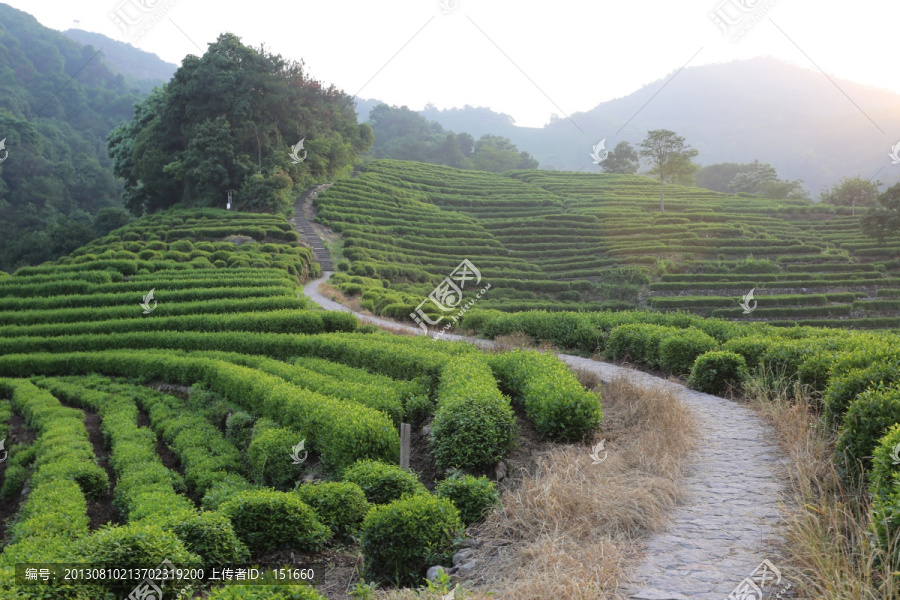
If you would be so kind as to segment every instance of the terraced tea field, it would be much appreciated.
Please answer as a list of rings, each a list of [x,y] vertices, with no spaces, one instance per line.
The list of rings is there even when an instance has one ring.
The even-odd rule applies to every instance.
[[[324,574],[331,559],[362,538],[367,580],[419,582],[427,560],[447,560],[464,525],[454,504],[475,489],[490,505],[493,483],[467,475],[433,491],[398,466],[401,422],[417,426],[434,418],[422,459],[441,471],[455,467],[473,473],[488,472],[517,443],[515,405],[547,440],[580,440],[601,422],[599,395],[585,390],[557,358],[533,353],[525,362],[502,354],[485,355],[470,345],[393,336],[361,325],[353,315],[319,309],[301,295],[302,284],[322,273],[285,218],[214,210],[179,210],[143,218],[51,264],[25,268],[0,279],[0,432],[6,444],[2,490],[5,547],[0,555],[0,598],[101,598],[110,592],[124,598],[145,579],[132,571],[117,582],[55,583],[49,587],[15,576],[15,564],[75,563],[124,568],[153,568],[167,560],[179,567],[206,568],[255,564],[293,564],[295,553]],[[202,586],[208,598],[324,598],[299,580],[295,586]],[[432,532],[411,536],[399,514],[416,514],[413,523]],[[180,591],[193,598],[200,584],[176,590],[169,584],[166,599]],[[353,568],[340,571],[344,587]]]
[[[319,221],[341,235],[334,250],[346,260],[332,281],[347,296],[360,296],[360,307],[392,318],[406,318],[429,292],[464,259],[469,259],[492,285],[477,306],[507,311],[648,308],[665,311],[687,310],[696,314],[788,325],[796,322],[861,327],[900,327],[900,242],[878,243],[861,235],[858,216],[849,216],[849,211],[799,200],[775,200],[749,195],[732,195],[674,185],[666,186],[666,212],[659,212],[659,185],[646,177],[545,171],[519,171],[501,175],[408,162],[381,160],[364,165],[358,178],[338,182],[315,200]],[[758,308],[746,317],[738,303],[753,288]]]

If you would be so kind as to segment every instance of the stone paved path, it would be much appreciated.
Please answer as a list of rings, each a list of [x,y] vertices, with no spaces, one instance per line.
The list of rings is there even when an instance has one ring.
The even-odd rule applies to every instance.
[[[311,246],[316,260],[322,267],[323,272],[328,271],[333,271],[334,267],[331,260],[330,254],[319,236],[305,215],[305,205],[310,204],[313,199],[323,190],[328,188],[332,184],[323,184],[321,185],[313,186],[304,191],[295,201],[295,216],[291,219],[291,223],[298,232]]]
[[[776,536],[780,518],[778,502],[782,487],[775,474],[785,459],[771,446],[772,432],[749,408],[732,401],[691,390],[679,384],[645,373],[590,359],[560,354],[560,359],[575,367],[595,372],[606,382],[619,373],[626,373],[633,380],[646,387],[662,386],[675,391],[685,405],[692,409],[700,422],[699,450],[687,469],[682,483],[687,491],[686,503],[672,512],[668,530],[646,540],[646,555],[636,572],[629,574],[633,582],[621,585],[618,591],[623,597],[638,600],[724,600],[744,578],[750,576],[765,558],[773,559],[769,549]],[[317,287],[331,275],[326,271],[321,278],[306,284],[304,293],[316,303],[329,310],[352,311],[320,294]],[[424,334],[420,328],[356,313],[361,321]],[[467,341],[484,348],[492,346],[492,341],[447,334],[440,337],[446,340]],[[762,590],[768,594],[774,593],[770,585]]]

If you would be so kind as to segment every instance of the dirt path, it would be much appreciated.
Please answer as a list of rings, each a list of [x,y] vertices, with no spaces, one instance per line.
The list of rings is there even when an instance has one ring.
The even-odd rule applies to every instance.
[[[635,370],[572,355],[558,354],[559,358],[574,367],[597,373],[604,382],[621,373],[643,386],[668,388],[676,392],[683,403],[694,411],[700,422],[699,450],[689,465],[682,483],[687,493],[687,501],[673,512],[668,530],[645,541],[646,554],[637,569],[629,575],[632,582],[622,584],[618,591],[623,597],[638,600],[723,600],[766,559],[774,559],[770,551],[777,535],[780,518],[778,503],[783,488],[776,474],[784,458],[773,446],[773,432],[748,407],[729,400],[691,390],[678,383]],[[304,293],[324,309],[354,312],[320,294],[317,288],[332,274],[323,268],[323,276],[305,285]],[[424,335],[423,329],[380,318],[354,313],[361,321]],[[492,341],[449,334],[439,336],[429,332],[431,338],[469,342],[483,348],[491,348]],[[769,595],[778,590],[770,583],[763,591]]]

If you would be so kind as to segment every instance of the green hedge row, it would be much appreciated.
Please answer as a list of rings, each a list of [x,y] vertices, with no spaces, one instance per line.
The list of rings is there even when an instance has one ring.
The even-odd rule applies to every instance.
[[[139,427],[137,423],[138,410],[133,397],[109,394],[85,388],[72,382],[52,378],[36,379],[36,384],[67,403],[96,412],[102,419],[101,428],[104,438],[111,450],[109,463],[116,475],[115,504],[130,523],[144,521],[156,523],[170,518],[174,521],[182,520],[196,514],[193,503],[175,489],[183,489],[184,483],[180,475],[164,466],[156,451],[157,438],[151,430]]]
[[[194,302],[168,302],[158,304],[151,314],[151,318],[163,318],[181,315],[238,313],[281,310],[285,309],[302,310],[310,308],[311,304],[304,296],[273,296],[268,297],[234,298],[198,301]],[[126,318],[135,319],[143,316],[140,307],[131,302],[123,306],[89,307],[83,308],[27,310],[0,313],[0,325],[15,326],[22,326],[46,323],[69,323],[93,321],[103,321]]]
[[[569,442],[583,439],[603,420],[599,393],[586,391],[567,367],[553,355],[529,351],[516,350],[512,352],[488,355],[487,360],[501,387],[524,406],[526,414],[539,433],[552,439]]]
[[[398,430],[404,414],[404,400],[396,389],[386,388],[379,385],[371,385],[366,382],[367,377],[360,377],[364,372],[359,373],[356,378],[339,378],[317,372],[296,364],[291,364],[260,356],[244,355],[226,352],[199,352],[191,355],[213,358],[253,368],[278,377],[303,388],[329,396],[355,402],[382,412],[391,418]]]
[[[85,295],[57,296],[43,298],[0,298],[0,310],[7,311],[67,308],[92,307],[121,304],[132,304],[137,311],[144,295],[139,292],[92,294]],[[160,304],[168,302],[186,302],[230,298],[264,297],[296,295],[294,288],[283,285],[240,288],[228,287],[176,290],[172,291],[158,290],[154,291],[155,300]]]
[[[432,424],[430,448],[438,468],[460,468],[468,470],[486,469],[491,467],[516,445],[518,433],[515,424],[515,417],[508,399],[499,390],[490,368],[480,353],[451,358],[444,366],[437,391],[437,406]]]
[[[36,336],[47,337],[74,335],[153,331],[207,331],[249,331],[265,333],[282,333],[311,334],[340,331],[349,332],[354,331],[360,322],[352,314],[338,311],[280,310],[281,311],[253,312],[221,315],[211,314],[197,314],[180,316],[143,318],[137,317],[115,320],[0,327],[0,337]]]
[[[367,407],[317,394],[256,370],[212,359],[196,358],[146,350],[138,352],[120,350],[62,354],[8,354],[0,357],[0,375],[13,374],[17,376],[87,374],[92,372],[150,380],[170,381],[189,385],[201,382],[225,399],[305,434],[308,447],[318,452],[323,463],[330,469],[339,470],[361,458],[369,458],[395,461],[399,453],[399,437],[390,419],[383,414]]]
[[[243,466],[240,451],[231,443],[225,439],[219,429],[201,415],[188,410],[184,401],[176,397],[141,386],[117,383],[97,377],[94,384],[100,389],[117,394],[126,394],[134,398],[140,408],[147,412],[152,428],[177,457],[184,470],[184,481],[201,497],[218,484],[226,484],[231,487],[244,487]]]

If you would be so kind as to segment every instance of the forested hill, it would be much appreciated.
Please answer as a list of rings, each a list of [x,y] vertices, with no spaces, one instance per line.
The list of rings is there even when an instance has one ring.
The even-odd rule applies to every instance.
[[[67,37],[83,45],[90,45],[101,51],[109,67],[117,73],[124,75],[127,80],[131,80],[141,91],[149,93],[153,88],[169,80],[177,69],[177,65],[166,62],[153,53],[144,51],[129,44],[118,41],[101,34],[77,29],[71,29],[61,32]]]
[[[3,91],[0,95],[0,137],[5,147],[0,152],[0,265],[5,271],[23,264],[36,264],[69,252],[94,238],[93,217],[100,208],[120,205],[120,185],[113,176],[107,152],[107,136],[113,128],[131,118],[134,104],[142,97],[121,74],[115,74],[101,54],[39,24],[31,15],[0,4],[0,79]]]

